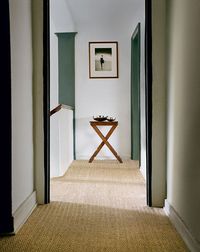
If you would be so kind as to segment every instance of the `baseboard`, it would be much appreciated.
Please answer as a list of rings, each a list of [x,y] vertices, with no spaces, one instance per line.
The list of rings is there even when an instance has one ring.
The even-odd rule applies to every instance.
[[[113,156],[103,156],[97,155],[99,156],[95,157],[95,160],[115,160],[117,159]],[[89,160],[91,156],[86,156],[76,155],[76,160]],[[121,159],[122,157],[122,160],[126,161],[124,160],[130,160],[130,157],[128,156],[122,156],[120,154]]]
[[[37,204],[36,203],[36,192],[34,191],[19,207],[15,212],[13,215],[14,221],[14,233],[17,233],[22,226],[26,221],[31,214],[32,212],[35,208]]]
[[[186,226],[182,220],[174,209],[169,203],[166,199],[165,201],[165,205],[164,210],[167,215],[175,227],[178,232],[179,233],[186,244],[191,252],[199,252],[200,250],[200,245],[198,241],[194,238],[190,231]]]

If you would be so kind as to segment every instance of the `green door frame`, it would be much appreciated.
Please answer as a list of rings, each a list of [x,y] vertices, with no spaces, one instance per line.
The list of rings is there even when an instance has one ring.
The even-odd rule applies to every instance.
[[[141,134],[140,125],[140,23],[138,23],[131,38],[131,159],[135,160],[139,160],[139,164],[140,162],[140,148],[141,150],[140,143]]]

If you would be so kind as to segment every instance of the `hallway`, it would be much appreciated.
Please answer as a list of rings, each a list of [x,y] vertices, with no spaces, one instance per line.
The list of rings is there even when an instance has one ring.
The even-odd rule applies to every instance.
[[[161,208],[150,208],[145,205],[145,182],[138,168],[138,163],[134,161],[126,161],[121,165],[116,160],[102,161],[95,161],[90,164],[86,161],[74,161],[66,173],[63,177],[55,178],[51,180],[51,203],[47,205],[38,206],[28,220],[20,230],[16,236],[6,237],[0,239],[1,246],[0,251],[21,251],[52,251],[97,252],[95,251],[119,252],[150,251],[154,252],[158,251],[181,252],[188,251],[180,237]]]
[[[78,246],[87,251],[92,250],[95,243],[95,250],[104,250],[104,245],[112,250],[119,251],[124,241],[126,245],[123,250],[137,249],[154,251],[161,247],[171,251],[183,250],[172,236],[174,231],[161,209],[144,206],[144,197],[139,199],[142,205],[134,206],[136,192],[124,183],[110,183],[106,184],[87,178],[90,183],[77,179],[71,179],[66,187],[66,202],[53,202],[47,205],[42,205],[49,202],[49,157],[53,157],[49,150],[49,141],[53,143],[53,138],[49,136],[49,113],[54,106],[66,105],[70,111],[66,117],[62,111],[53,116],[61,120],[55,120],[57,131],[61,139],[73,142],[70,155],[63,151],[65,158],[70,157],[68,165],[57,166],[64,163],[58,152],[53,151],[58,158],[54,164],[60,177],[73,160],[88,160],[99,140],[88,124],[93,115],[102,114],[116,117],[120,124],[119,131],[113,137],[113,145],[123,160],[131,158],[131,133],[130,129],[131,119],[130,106],[131,38],[136,25],[141,24],[141,72],[141,147],[140,170],[144,176],[149,173],[150,180],[146,179],[148,187],[152,189],[148,195],[149,205],[156,207],[164,207],[168,216],[192,252],[200,251],[200,192],[199,188],[200,178],[199,132],[200,118],[200,104],[199,93],[200,73],[199,69],[200,61],[200,4],[199,0],[144,0],[112,0],[108,1],[78,0],[17,0],[4,0],[1,5],[2,15],[0,24],[2,52],[2,104],[3,133],[2,143],[3,147],[2,161],[4,165],[0,178],[1,193],[0,222],[0,234],[13,234],[22,227],[16,236],[0,238],[0,251],[58,251],[67,250],[76,251]],[[103,42],[117,41],[119,45],[119,79],[92,79],[89,75],[89,42]],[[70,55],[58,51],[58,35],[76,35],[74,50],[75,54],[74,65],[76,71],[72,71],[74,79],[71,100],[73,106],[58,100],[68,92],[59,89],[59,73],[58,69],[59,55]],[[70,123],[68,138],[60,132],[64,125],[61,118]],[[52,103],[49,107],[49,79],[55,84],[50,93],[55,95]],[[49,40],[49,36],[54,65],[49,67]],[[57,8],[50,8],[51,23],[49,32],[49,5],[53,1]],[[110,154],[102,149],[101,158],[110,159]],[[54,150],[59,150],[60,142],[55,138]],[[149,137],[145,135],[148,124],[150,128]],[[170,236],[166,235],[168,227],[172,232]],[[65,196],[56,194],[64,201]],[[61,181],[53,181],[61,186]],[[145,96],[149,102],[148,110]],[[29,220],[29,214],[35,209]],[[141,224],[142,218],[146,224]],[[105,238],[110,238],[110,244]],[[159,221],[158,228],[154,227]],[[168,241],[161,241],[162,237]],[[141,239],[139,243],[137,237]]]

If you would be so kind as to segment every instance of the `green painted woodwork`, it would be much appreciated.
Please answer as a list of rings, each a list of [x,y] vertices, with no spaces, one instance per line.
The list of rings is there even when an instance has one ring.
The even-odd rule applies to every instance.
[[[75,116],[75,110],[73,110],[73,157],[75,161],[76,159],[76,133],[75,128],[76,126],[75,121],[76,123]]]
[[[76,32],[71,32],[73,33],[55,33],[58,37],[58,61],[59,83],[59,104],[63,104],[68,105],[74,107],[75,105],[75,48],[74,44]]]
[[[140,160],[140,24],[139,22],[132,36],[131,41],[131,159],[136,160]]]

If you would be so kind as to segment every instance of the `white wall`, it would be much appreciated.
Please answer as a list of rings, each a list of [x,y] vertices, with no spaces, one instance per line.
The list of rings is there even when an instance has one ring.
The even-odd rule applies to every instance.
[[[50,171],[51,177],[57,176],[61,176],[66,170],[73,159],[73,115],[72,111],[63,109],[62,110],[53,115],[52,116],[50,122]],[[58,39],[55,33],[62,32],[74,32],[75,30],[74,24],[67,4],[65,0],[51,0],[50,3],[50,108],[51,110],[58,106],[58,55]]]
[[[141,0],[140,5],[136,13],[134,8],[128,12],[121,14],[122,18],[116,23],[116,19],[112,19],[108,20],[106,15],[102,14],[103,18],[99,23],[98,16],[89,22],[79,22],[77,25],[78,33],[76,37],[76,154],[78,159],[89,159],[98,145],[101,141],[89,124],[89,121],[92,120],[92,116],[95,115],[102,114],[115,117],[120,122],[118,127],[109,140],[118,153],[123,158],[130,158],[131,137],[130,136],[130,74],[131,52],[131,36],[138,22],[144,23],[144,4]],[[88,44],[91,41],[118,41],[119,51],[119,79],[89,79],[89,67]],[[97,158],[114,158],[112,153],[104,146]],[[142,158],[142,165],[144,165],[145,158]],[[141,83],[142,87],[144,87],[144,83]],[[145,116],[143,111],[141,116]],[[113,14],[111,9],[108,10]],[[141,81],[145,81],[143,77]],[[141,144],[145,144],[144,140]],[[141,152],[144,156],[144,151]],[[142,30],[144,27],[142,24]],[[141,108],[144,110],[144,106]]]
[[[33,118],[32,95],[32,44],[31,11],[31,0],[10,0],[10,18],[11,40],[11,62],[12,100],[12,212],[14,213],[25,200],[30,196],[34,189],[33,164]]]
[[[83,27],[78,33],[76,37],[76,100],[76,154],[77,158],[84,158],[88,159],[101,141],[89,124],[89,122],[92,118],[93,115],[106,115],[115,117],[119,122],[119,126],[110,138],[111,143],[119,154],[124,157],[130,157],[130,94],[129,96],[130,88],[130,70],[128,66],[130,65],[130,40],[128,35],[125,37],[119,33],[112,32],[111,27],[103,28],[95,28],[95,23],[91,30],[90,30],[89,26]],[[119,79],[101,79],[95,80],[88,77],[89,70],[88,69],[88,41],[118,41],[119,51]],[[105,157],[114,157],[110,153],[107,148],[103,148],[99,155]]]
[[[50,177],[54,177],[59,176],[59,168],[60,164],[59,155],[59,112],[57,112],[50,117]]]
[[[58,112],[51,116],[51,127],[55,129],[58,129],[57,136],[55,136],[55,132],[51,131],[50,139],[54,139],[54,141],[52,145],[51,143],[50,154],[51,166],[50,173],[50,177],[55,177],[64,175],[64,174],[71,163],[73,159],[73,111],[65,108],[63,108]]]
[[[168,83],[169,87],[168,94],[169,98],[168,105],[168,137],[167,174],[167,202],[171,205],[185,225],[200,248],[200,220],[199,216],[200,210],[200,192],[199,188],[200,182],[200,170],[199,166],[200,162],[199,148],[200,144],[200,136],[199,132],[200,124],[200,98],[199,100],[200,89],[199,85],[200,81],[200,73],[199,69],[200,63],[200,8],[200,4],[199,0],[174,0],[168,2],[169,17],[168,15],[169,24],[168,65],[169,69],[168,74]],[[190,250],[193,251],[200,251],[198,250]]]
[[[146,95],[145,88],[145,43],[145,12],[143,8],[141,12],[142,13],[139,13],[141,21],[141,54],[140,73],[140,118],[141,136],[141,140],[140,138],[141,144],[141,151],[140,155],[141,161],[141,171],[145,179],[146,177],[146,118],[145,99],[145,93]]]

